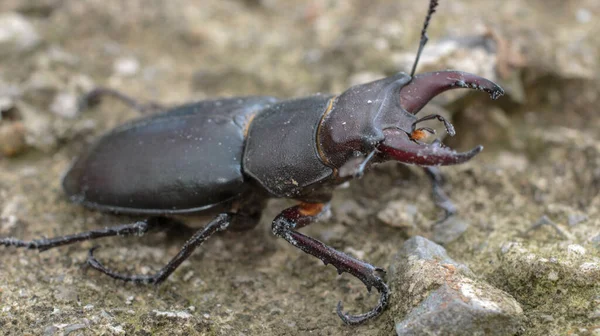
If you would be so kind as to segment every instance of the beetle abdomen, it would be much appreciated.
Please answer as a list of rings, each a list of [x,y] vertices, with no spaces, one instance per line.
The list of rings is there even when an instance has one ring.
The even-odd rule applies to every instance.
[[[317,149],[317,130],[322,117],[327,109],[331,96],[314,96],[298,99],[278,102],[260,112],[251,122],[246,142],[243,166],[244,172],[259,182],[262,187],[275,196],[280,197],[298,198],[305,192],[307,186],[323,180],[332,175],[333,170],[322,162]]]
[[[102,210],[129,213],[152,214],[186,213],[199,211],[238,196],[246,188],[241,170],[244,141],[244,130],[251,116],[276,100],[269,97],[249,97],[200,102],[179,107],[158,115],[140,119],[124,125],[105,135],[86,153],[78,159],[64,177],[63,186],[67,194],[76,202]]]

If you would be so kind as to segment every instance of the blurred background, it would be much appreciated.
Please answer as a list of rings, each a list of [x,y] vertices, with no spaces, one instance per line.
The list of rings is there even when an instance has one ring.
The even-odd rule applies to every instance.
[[[419,168],[384,164],[335,195],[332,220],[307,228],[306,232],[343,251],[389,269],[404,240],[419,235],[443,245],[453,259],[469,267],[479,280],[512,297],[520,308],[505,316],[511,328],[487,330],[488,334],[581,335],[600,333],[600,152],[600,89],[600,2],[593,0],[472,1],[442,0],[429,28],[429,40],[417,72],[457,68],[501,83],[507,94],[496,102],[481,93],[454,91],[440,96],[428,108],[451,118],[458,134],[444,142],[462,150],[483,143],[485,151],[466,165],[444,168],[447,192],[459,208],[459,216],[443,225],[431,225],[442,215],[432,202],[428,179]],[[141,100],[173,105],[194,100],[227,96],[268,95],[284,98],[345,91],[350,86],[409,70],[413,62],[428,1],[254,0],[1,0],[0,5],[0,236],[15,236],[28,239],[69,233],[133,220],[86,210],[69,203],[60,188],[60,177],[72,159],[102,133],[138,115],[110,99],[93,110],[79,111],[78,100],[83,93],[100,86],[116,89]],[[376,295],[368,295],[361,283],[280,242],[270,234],[269,221],[290,202],[276,200],[266,210],[263,225],[250,233],[221,235],[205,245],[159,290],[116,282],[83,267],[89,243],[42,253],[0,248],[0,329],[8,335],[35,334],[53,335],[140,334],[291,335],[402,334],[398,326],[413,309],[396,296],[385,315],[357,329],[342,326],[333,309],[340,298],[351,311],[365,310],[376,301]],[[176,253],[184,241],[158,235],[105,242],[100,257],[126,273],[151,273]]]

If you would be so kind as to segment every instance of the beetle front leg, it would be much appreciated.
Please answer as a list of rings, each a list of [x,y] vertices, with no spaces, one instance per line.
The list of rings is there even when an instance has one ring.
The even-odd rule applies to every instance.
[[[364,322],[381,314],[387,306],[389,297],[389,291],[388,287],[377,272],[383,272],[383,269],[375,267],[367,263],[354,258],[344,253],[338,251],[317,240],[300,233],[294,230],[310,224],[318,219],[327,206],[323,204],[316,204],[302,203],[302,204],[286,209],[275,218],[272,224],[272,230],[275,235],[284,239],[291,244],[299,249],[320,259],[326,264],[331,264],[337,268],[339,274],[347,272],[356,277],[364,283],[369,291],[374,287],[380,292],[380,296],[378,304],[371,311],[358,315],[350,315],[343,312],[343,307],[341,301],[338,303],[337,312],[344,323],[351,325],[356,325]]]

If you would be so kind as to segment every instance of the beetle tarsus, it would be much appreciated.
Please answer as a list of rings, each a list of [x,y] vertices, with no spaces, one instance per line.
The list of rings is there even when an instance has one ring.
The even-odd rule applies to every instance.
[[[303,204],[286,209],[274,219],[272,226],[272,230],[275,235],[284,239],[297,248],[320,259],[326,264],[331,264],[336,267],[339,274],[346,272],[351,274],[363,282],[369,291],[374,287],[379,291],[380,297],[377,305],[372,309],[364,314],[354,315],[343,313],[341,301],[338,305],[337,313],[345,324],[354,325],[362,323],[381,314],[388,305],[389,297],[389,291],[388,287],[383,280],[377,273],[383,270],[334,249],[315,239],[302,234],[294,230],[310,224],[318,219],[320,213],[306,213],[303,208]]]
[[[139,221],[134,223],[120,225],[68,235],[57,237],[40,239],[28,241],[20,240],[13,238],[4,238],[0,239],[0,245],[19,247],[40,251],[45,251],[52,248],[72,244],[78,242],[113,236],[139,235],[140,236],[152,230],[163,228],[169,228],[177,223],[180,229],[181,223],[173,219],[162,217],[152,217],[143,221]]]
[[[115,272],[107,268],[95,258],[93,254],[97,247],[90,249],[87,262],[93,268],[111,277],[119,280],[141,284],[160,284],[174,272],[193,252],[199,246],[216,232],[227,230],[231,221],[232,215],[227,213],[222,213],[217,216],[203,228],[197,231],[185,244],[176,256],[165,266],[154,275],[126,275]]]
[[[365,313],[357,315],[353,315],[343,312],[343,306],[342,301],[339,301],[336,310],[337,313],[344,323],[348,325],[357,325],[377,316],[383,312],[388,305],[389,297],[389,288],[381,278],[375,274],[375,272],[386,273],[384,269],[375,266],[373,276],[373,286],[380,292],[380,297],[377,305],[369,311]],[[371,287],[367,285],[367,288],[370,293]]]
[[[100,246],[95,246],[90,249],[88,253],[87,264],[94,269],[103,273],[115,279],[141,284],[156,284],[159,282],[156,282],[157,276],[155,275],[150,276],[144,275],[126,275],[115,272],[107,268],[94,257],[94,251],[98,249]]]

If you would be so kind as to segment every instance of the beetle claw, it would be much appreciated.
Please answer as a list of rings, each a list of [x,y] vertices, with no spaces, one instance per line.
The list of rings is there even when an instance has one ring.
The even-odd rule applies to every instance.
[[[100,246],[95,246],[90,249],[88,253],[87,264],[91,267],[115,279],[130,282],[141,284],[156,284],[156,276],[136,275],[125,275],[117,273],[105,267],[101,262],[96,259],[94,255],[94,251],[98,249]]]
[[[376,276],[376,281],[373,285],[380,293],[380,297],[378,303],[374,308],[367,312],[362,314],[357,315],[353,315],[343,312],[343,305],[341,301],[339,301],[336,310],[337,313],[344,323],[348,325],[357,325],[362,323],[372,318],[377,316],[383,312],[388,303],[389,297],[389,290],[388,286],[384,283],[382,279]],[[369,291],[370,293],[370,286],[368,286]]]

